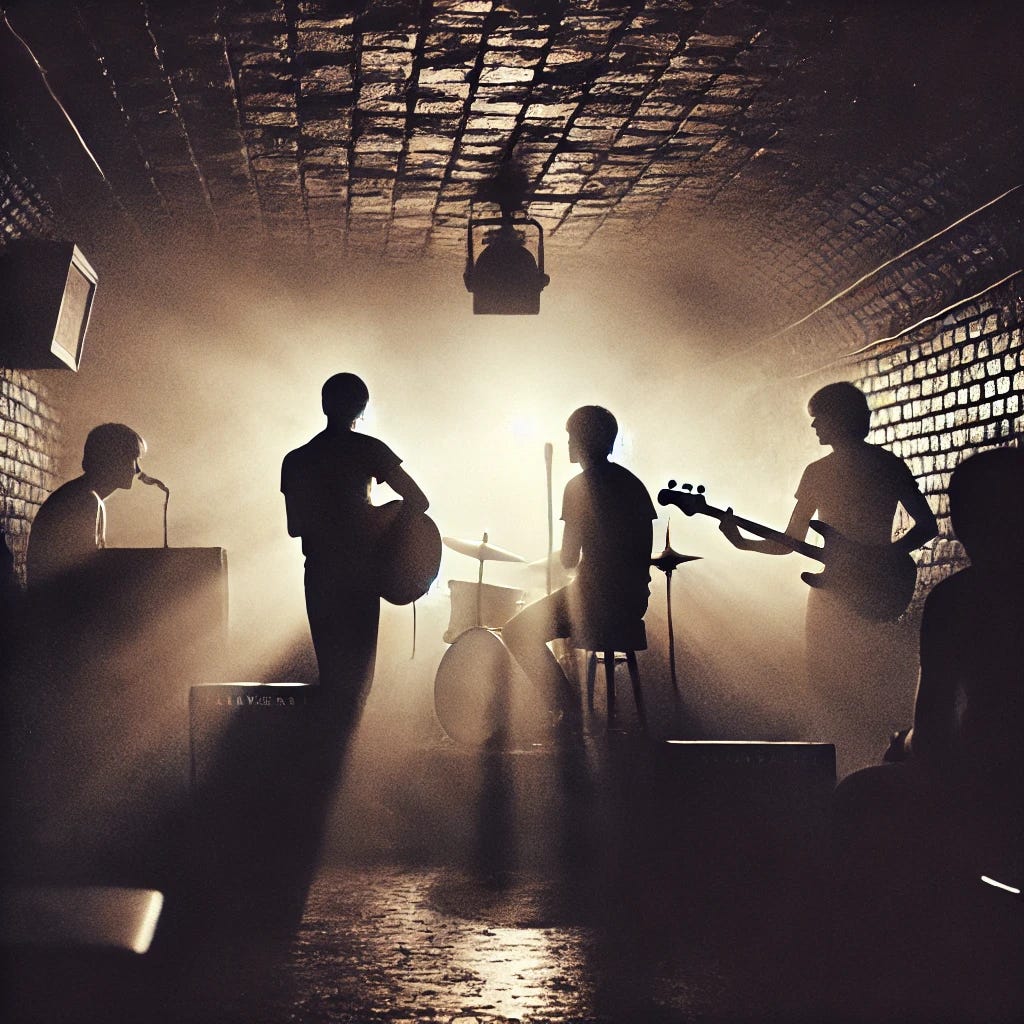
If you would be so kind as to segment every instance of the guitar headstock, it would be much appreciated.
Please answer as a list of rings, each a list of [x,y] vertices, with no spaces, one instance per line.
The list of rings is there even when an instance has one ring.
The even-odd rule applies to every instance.
[[[704,495],[706,488],[702,485],[698,485],[695,490],[692,484],[683,484],[681,488],[677,490],[677,484],[675,480],[669,480],[667,488],[661,490],[658,495],[658,503],[663,506],[671,505],[677,507],[687,516],[704,513],[708,510],[708,505]]]

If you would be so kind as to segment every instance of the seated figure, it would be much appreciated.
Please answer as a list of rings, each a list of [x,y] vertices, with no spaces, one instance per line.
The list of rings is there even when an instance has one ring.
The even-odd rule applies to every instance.
[[[970,456],[954,471],[948,490],[952,525],[972,564],[938,584],[926,599],[921,625],[920,669],[913,728],[894,735],[884,759],[893,763],[863,770],[846,779],[835,794],[839,825],[875,818],[879,826],[870,832],[891,834],[894,844],[911,839],[929,860],[943,858],[959,872],[971,864],[1020,875],[1024,843],[1022,803],[1024,796],[1024,593],[1024,451],[1009,446]]]
[[[608,645],[607,637],[633,637],[632,645],[638,649],[646,645],[643,620],[648,605],[653,521],[657,516],[645,485],[626,468],[608,460],[619,428],[613,415],[601,406],[583,406],[572,413],[567,422],[569,459],[583,470],[565,488],[562,512],[564,527],[560,558],[565,569],[579,568],[573,582],[523,610],[505,626],[502,637],[555,718],[557,734],[572,743],[581,730],[579,702],[576,693],[547,644],[551,640],[570,637],[577,646],[604,650]]]

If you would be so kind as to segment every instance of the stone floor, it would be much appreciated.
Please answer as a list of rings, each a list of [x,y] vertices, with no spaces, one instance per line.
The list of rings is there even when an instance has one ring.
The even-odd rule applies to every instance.
[[[1024,922],[1018,903],[961,874],[851,875],[829,824],[831,774],[767,762],[680,764],[659,744],[605,736],[589,738],[584,750],[470,751],[449,746],[396,750],[392,761],[353,759],[334,805],[311,816],[300,807],[308,794],[265,755],[266,773],[254,776],[250,747],[238,747],[249,774],[226,762],[223,789],[208,790],[211,806],[164,849],[166,909],[152,952],[138,963],[92,957],[5,964],[17,992],[3,1001],[7,1020],[37,1024],[502,1024],[721,1024],[760,1021],[838,1024],[1008,1024],[1024,1019],[1024,990],[1018,977]],[[278,752],[293,767],[300,744]],[[886,864],[903,859],[897,840]]]
[[[472,879],[436,870],[341,868],[323,874],[311,890],[303,923],[289,958],[295,997],[290,1008],[294,1019],[307,1021],[378,1020],[464,1020],[572,1020],[589,1016],[593,1003],[593,984],[587,975],[587,947],[592,938],[584,924],[553,920],[548,907],[551,895],[542,884],[510,879],[500,886],[483,887]]]
[[[810,1019],[821,997],[813,971],[789,979],[797,965],[789,956],[792,936],[776,936],[771,947],[763,949],[765,921],[740,920],[726,907],[715,922],[712,908],[700,907],[699,920],[643,921],[624,913],[611,896],[602,907],[577,893],[568,895],[549,880],[527,877],[482,880],[464,872],[421,866],[338,866],[322,873],[311,889],[300,929],[255,1006],[253,988],[205,1001],[200,1020],[245,1020],[264,1023],[355,1024],[359,1022],[503,1022],[623,1024],[634,1021],[697,1022],[755,1020],[766,1014],[783,1020]],[[793,927],[780,919],[782,933]]]

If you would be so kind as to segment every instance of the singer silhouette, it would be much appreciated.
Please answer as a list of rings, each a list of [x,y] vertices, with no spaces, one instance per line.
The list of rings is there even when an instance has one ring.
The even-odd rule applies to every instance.
[[[83,474],[62,485],[43,503],[31,527],[27,555],[27,581],[31,590],[67,584],[68,577],[88,570],[98,550],[105,546],[106,526],[106,500],[116,489],[130,489],[135,477],[141,473],[138,460],[147,450],[146,442],[138,432],[121,423],[104,423],[91,430],[85,442],[82,463]]]

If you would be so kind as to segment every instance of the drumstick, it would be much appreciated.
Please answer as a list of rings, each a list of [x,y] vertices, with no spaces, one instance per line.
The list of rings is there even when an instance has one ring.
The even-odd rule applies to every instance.
[[[550,596],[552,589],[552,568],[551,561],[553,553],[553,508],[552,485],[552,470],[553,444],[549,442],[544,445],[544,452],[546,471],[547,501],[548,533],[548,543],[546,569],[546,593]]]

